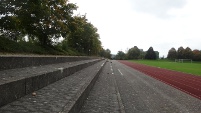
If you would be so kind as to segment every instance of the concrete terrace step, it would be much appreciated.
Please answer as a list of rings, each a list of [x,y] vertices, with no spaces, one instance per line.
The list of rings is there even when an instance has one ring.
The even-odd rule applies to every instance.
[[[28,113],[32,112],[36,113],[75,113],[79,112],[84,101],[88,95],[102,69],[105,64],[105,60],[103,60],[93,65],[88,67],[60,80],[41,89],[37,91],[35,91],[35,95],[31,94],[25,96],[15,101],[0,108],[0,112],[5,113]]]
[[[28,56],[26,55],[22,56],[12,55],[13,56],[4,55],[2,56],[1,54],[0,59],[0,71],[3,70],[18,68],[28,67],[33,66],[39,66],[51,64],[55,64],[59,63],[70,62],[86,60],[95,59],[96,57],[79,56],[35,56],[37,55],[32,56]]]
[[[76,72],[96,63],[100,61],[102,59],[92,59],[90,60],[85,60],[73,62],[60,63],[47,65],[30,67],[20,68],[5,70],[0,71],[0,106],[1,106],[5,105],[22,97],[46,86],[59,80]]]

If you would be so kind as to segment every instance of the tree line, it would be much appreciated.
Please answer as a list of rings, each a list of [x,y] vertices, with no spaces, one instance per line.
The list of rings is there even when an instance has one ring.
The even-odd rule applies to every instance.
[[[26,36],[28,42],[40,44],[41,46],[45,46],[58,47],[64,51],[70,49],[74,50],[78,52],[83,53],[87,55],[98,55],[103,50],[101,44],[100,38],[98,32],[97,34],[98,29],[91,23],[86,19],[86,15],[76,15],[72,12],[79,8],[74,3],[70,3],[69,0],[20,0],[20,2],[17,0],[2,0],[0,6],[0,36],[4,37],[17,42],[23,40],[24,42]],[[56,41],[62,37],[64,40],[60,42]]]
[[[136,46],[135,46],[131,48],[125,53],[122,51],[118,51],[117,56],[116,54],[115,59],[120,60],[125,60],[140,59],[145,59],[154,60],[158,59],[159,53],[156,51],[154,51],[153,47],[151,47],[146,51],[142,51],[144,50],[140,49]]]
[[[176,50],[173,46],[168,52],[167,58],[172,60],[177,59],[191,59],[195,61],[201,61],[201,50],[195,49],[192,51],[191,48],[188,47],[184,48],[182,46],[180,47]]]
[[[112,55],[111,57],[111,51],[108,49],[103,49],[103,47],[99,54],[99,56],[106,58],[111,59]]]

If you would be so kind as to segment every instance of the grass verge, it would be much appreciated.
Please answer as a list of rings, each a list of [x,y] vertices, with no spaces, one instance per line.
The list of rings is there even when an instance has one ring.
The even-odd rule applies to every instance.
[[[78,56],[83,55],[79,53],[74,50],[69,48],[69,49],[65,51],[57,47],[43,46],[40,45],[35,43],[25,42],[21,41],[23,42],[16,42],[0,36],[0,54],[29,54],[46,55],[63,55],[74,56]]]

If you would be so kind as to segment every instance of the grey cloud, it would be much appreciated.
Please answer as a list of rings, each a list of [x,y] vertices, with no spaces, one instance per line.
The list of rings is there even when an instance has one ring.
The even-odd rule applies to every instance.
[[[186,4],[186,0],[130,0],[134,9],[137,11],[143,12],[146,13],[152,14],[158,17],[162,17],[162,18],[170,16],[170,15],[167,14],[167,11],[172,8],[181,8]]]

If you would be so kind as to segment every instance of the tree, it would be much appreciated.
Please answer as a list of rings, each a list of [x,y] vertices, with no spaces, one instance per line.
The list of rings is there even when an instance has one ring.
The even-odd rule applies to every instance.
[[[91,55],[97,55],[101,49],[101,41],[99,39],[99,34],[97,32],[97,28],[92,25],[94,24],[89,23],[85,16],[75,16],[69,21],[71,21],[69,25],[71,27],[69,27],[71,32],[65,40],[67,40],[67,45],[70,47],[75,49],[80,52]]]
[[[172,60],[177,58],[177,53],[176,49],[172,47],[169,51],[167,57],[168,59],[172,59]]]
[[[122,51],[118,51],[117,56],[116,54],[115,59],[120,60],[125,60],[126,58],[126,54]]]
[[[18,32],[29,35],[30,36],[37,37],[41,45],[50,45],[53,38],[65,37],[69,32],[69,31],[68,27],[70,18],[72,18],[73,10],[74,10],[78,9],[76,5],[71,3],[70,4],[68,0],[21,0],[20,2],[16,0],[3,0],[0,7],[2,10],[3,6],[5,8],[4,10],[0,12],[0,14],[5,15],[1,18],[0,22],[1,28],[1,32]]]
[[[193,60],[197,61],[201,61],[201,51],[200,51],[196,49],[194,50],[193,50],[192,54],[193,52]]]
[[[145,53],[146,54],[143,50],[144,49],[140,49],[140,54],[139,58],[142,59],[146,58],[145,57]]]
[[[156,58],[156,53],[154,51],[153,47],[150,47],[146,53],[145,58],[146,59],[155,60]]]
[[[106,49],[106,50],[102,48],[102,49],[99,54],[100,54],[101,57],[105,57],[106,58],[111,59],[111,51],[108,49]]]
[[[140,55],[140,51],[137,46],[132,47],[134,48],[129,49],[127,55],[128,59],[138,59]]]
[[[184,54],[183,55],[185,56],[182,56],[186,59],[192,59],[193,55],[193,54],[192,50],[188,47],[184,50]]]
[[[177,53],[177,58],[180,59],[184,59],[184,52],[185,50],[182,46],[178,48]]]
[[[102,48],[99,53],[100,58],[101,57],[105,57],[105,53],[106,54],[104,49]]]
[[[17,41],[18,35],[22,34],[21,33],[17,28],[18,28],[17,25],[18,21],[16,17],[13,12],[18,9],[20,9],[16,6],[18,5],[15,6],[14,4],[19,4],[19,0],[17,3],[17,1],[9,0],[3,0],[2,2],[1,0],[0,7],[0,35],[2,35],[4,37],[14,41]],[[24,3],[25,1],[23,0],[20,2]]]
[[[111,59],[111,51],[108,49],[105,50],[106,54],[106,58]]]

